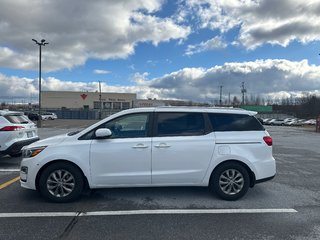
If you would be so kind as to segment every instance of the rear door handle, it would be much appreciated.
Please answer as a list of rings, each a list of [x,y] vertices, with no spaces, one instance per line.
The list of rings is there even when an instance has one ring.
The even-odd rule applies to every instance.
[[[167,148],[171,147],[171,146],[164,143],[160,143],[160,144],[154,146],[154,147],[159,148]]]
[[[138,149],[143,149],[148,148],[148,146],[143,144],[138,144],[134,146],[131,148]]]

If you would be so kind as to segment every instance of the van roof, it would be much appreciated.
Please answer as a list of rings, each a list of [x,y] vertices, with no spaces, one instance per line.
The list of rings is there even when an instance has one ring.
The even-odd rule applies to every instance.
[[[223,113],[234,114],[240,114],[255,115],[258,113],[254,111],[250,111],[239,108],[223,107],[205,107],[185,106],[161,106],[159,107],[153,107],[139,108],[135,108],[126,110],[124,111],[133,112],[139,112],[143,111],[150,112],[199,112]]]

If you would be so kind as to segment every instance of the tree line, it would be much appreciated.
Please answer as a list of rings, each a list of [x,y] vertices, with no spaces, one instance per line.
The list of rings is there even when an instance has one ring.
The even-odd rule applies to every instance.
[[[320,116],[320,97],[318,97],[314,95],[304,95],[303,97],[292,99],[282,99],[281,104],[282,105],[273,105],[273,111],[276,111],[293,115],[299,118],[316,118]]]

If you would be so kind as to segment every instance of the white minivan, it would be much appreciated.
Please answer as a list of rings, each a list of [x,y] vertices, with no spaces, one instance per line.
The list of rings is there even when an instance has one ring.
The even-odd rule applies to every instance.
[[[257,113],[240,109],[220,108],[158,107],[156,108],[139,108],[126,110],[113,115],[81,131],[53,137],[36,142],[23,149],[23,157],[20,174],[22,187],[37,190],[47,199],[57,202],[68,202],[77,199],[81,194],[84,188],[133,187],[177,186],[207,186],[222,199],[229,200],[236,200],[244,196],[248,189],[257,183],[272,179],[276,172],[275,160],[272,155],[272,139],[258,120],[253,116]]]

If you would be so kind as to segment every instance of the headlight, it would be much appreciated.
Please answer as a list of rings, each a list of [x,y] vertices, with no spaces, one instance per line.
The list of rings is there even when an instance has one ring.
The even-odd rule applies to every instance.
[[[44,150],[47,146],[39,146],[41,147],[28,148],[22,149],[22,157],[25,158],[29,158],[34,157]]]

